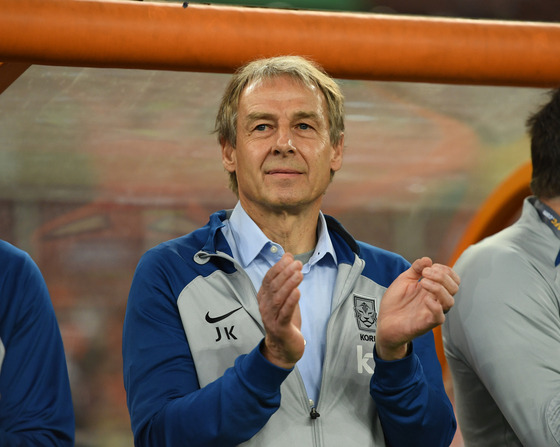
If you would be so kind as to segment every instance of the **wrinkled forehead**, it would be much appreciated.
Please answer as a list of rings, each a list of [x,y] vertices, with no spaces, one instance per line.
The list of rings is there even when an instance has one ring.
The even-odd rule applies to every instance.
[[[299,88],[303,87],[315,94],[319,91],[318,86],[312,82],[303,79],[294,75],[286,74],[279,74],[271,76],[261,77],[250,80],[241,92],[241,97],[246,96],[251,94],[260,87],[278,84],[283,81],[287,81],[287,83]]]

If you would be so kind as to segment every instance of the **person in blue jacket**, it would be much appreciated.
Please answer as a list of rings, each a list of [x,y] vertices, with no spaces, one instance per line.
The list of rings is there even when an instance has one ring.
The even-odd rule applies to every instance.
[[[65,356],[59,327],[45,282],[38,267],[27,253],[0,239],[0,446],[13,447],[61,447],[74,445],[75,419]]]
[[[253,61],[237,71],[226,88],[216,122],[223,164],[230,177],[230,187],[239,199],[235,208],[214,213],[205,227],[149,250],[140,260],[132,282],[123,329],[124,380],[135,446],[284,446],[446,446],[451,443],[456,427],[453,409],[445,393],[431,330],[443,322],[459,286],[459,278],[452,269],[422,257],[411,265],[400,256],[353,239],[338,221],[321,213],[321,202],[335,172],[341,168],[344,142],[344,102],[339,85],[318,66],[299,56],[283,56]]]

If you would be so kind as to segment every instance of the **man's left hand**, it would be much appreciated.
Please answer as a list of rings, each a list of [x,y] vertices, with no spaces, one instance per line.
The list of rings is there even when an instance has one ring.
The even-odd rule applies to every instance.
[[[458,291],[460,280],[459,276],[449,267],[441,264],[433,264],[430,258],[425,257],[415,261],[409,269],[399,275],[386,291],[381,301],[377,324],[376,347],[377,355],[384,360],[394,360],[402,358],[407,354],[409,343],[415,338],[431,330],[445,321],[445,315],[454,304],[453,296]]]

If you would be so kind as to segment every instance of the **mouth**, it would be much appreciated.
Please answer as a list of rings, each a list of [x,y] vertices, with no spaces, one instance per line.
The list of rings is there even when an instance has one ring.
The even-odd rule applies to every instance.
[[[272,168],[274,169],[270,169],[265,172],[267,175],[286,176],[296,176],[302,174],[302,172],[298,170],[291,168]]]

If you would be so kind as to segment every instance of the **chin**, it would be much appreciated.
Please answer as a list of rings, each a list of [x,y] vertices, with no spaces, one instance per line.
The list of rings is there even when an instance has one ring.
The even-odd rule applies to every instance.
[[[289,210],[295,211],[307,208],[314,202],[312,201],[296,197],[292,197],[288,198],[284,197],[274,201],[273,207],[276,208],[288,211]]]

